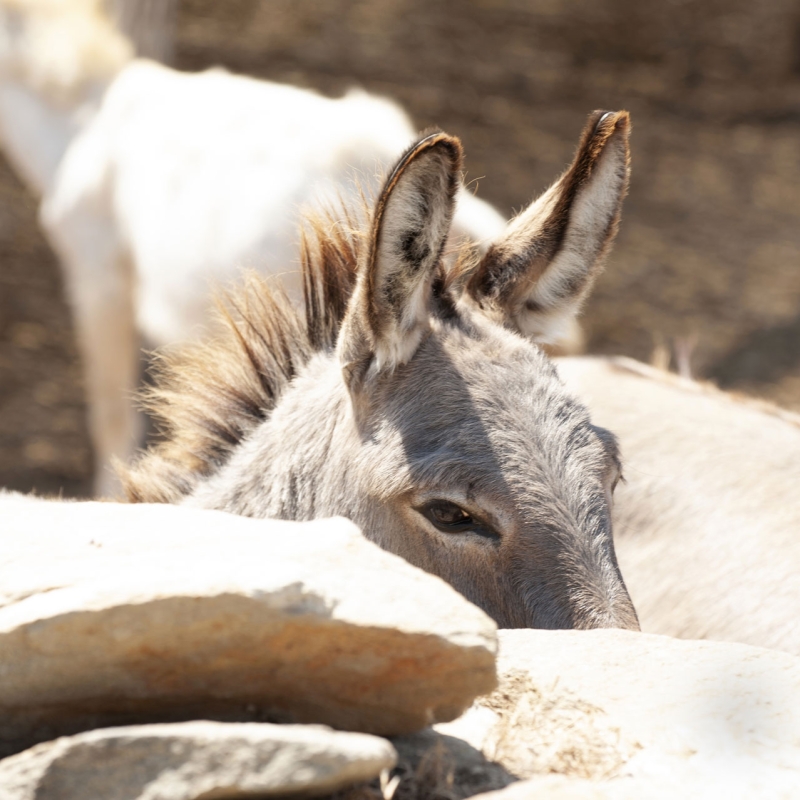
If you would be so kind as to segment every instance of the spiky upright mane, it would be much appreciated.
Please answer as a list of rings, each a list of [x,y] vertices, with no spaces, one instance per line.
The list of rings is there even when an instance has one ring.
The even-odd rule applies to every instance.
[[[269,416],[286,387],[315,353],[333,348],[353,288],[363,239],[352,215],[343,213],[336,222],[332,214],[308,218],[301,237],[301,264],[304,296],[303,309],[293,305],[280,287],[268,279],[252,274],[237,291],[219,299],[220,332],[208,341],[180,348],[177,352],[158,355],[155,367],[155,387],[145,390],[142,404],[155,420],[164,440],[151,447],[130,466],[116,464],[129,502],[175,502],[191,492],[201,479],[215,472],[227,461],[238,444]]]

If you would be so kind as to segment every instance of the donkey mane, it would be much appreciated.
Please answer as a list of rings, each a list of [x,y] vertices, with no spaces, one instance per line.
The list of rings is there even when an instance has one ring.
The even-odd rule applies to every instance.
[[[343,209],[338,215],[330,211],[307,215],[301,228],[300,255],[303,284],[302,309],[291,302],[278,282],[252,272],[246,276],[241,286],[217,296],[217,319],[220,324],[209,339],[155,355],[153,385],[142,392],[139,403],[155,420],[161,439],[130,466],[116,463],[129,502],[176,502],[191,492],[198,481],[220,469],[238,445],[273,411],[286,387],[316,353],[333,349],[354,283],[367,225],[358,225],[352,210]],[[358,216],[366,223],[368,212],[365,204]]]
[[[217,296],[217,331],[204,341],[156,354],[153,365],[154,385],[143,390],[139,405],[154,418],[160,439],[130,465],[115,462],[128,501],[174,503],[191,493],[198,482],[223,466],[240,443],[271,414],[287,386],[315,354],[333,349],[356,281],[357,269],[371,224],[372,212],[364,196],[359,207],[308,213],[300,229],[300,262],[303,286],[302,308],[291,302],[278,281],[250,272],[240,287]],[[454,281],[463,282],[475,261],[473,249],[465,245],[455,265],[437,280],[441,293]]]

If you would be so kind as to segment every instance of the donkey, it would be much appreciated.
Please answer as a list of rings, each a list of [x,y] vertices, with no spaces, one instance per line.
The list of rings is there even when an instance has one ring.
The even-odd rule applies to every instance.
[[[549,358],[522,331],[541,341],[556,333],[578,310],[615,235],[629,175],[628,113],[596,112],[590,117],[571,168],[535,203],[514,220],[483,256],[467,246],[454,266],[443,258],[460,182],[462,155],[460,141],[441,132],[425,136],[408,149],[390,174],[362,235],[347,224],[316,223],[304,246],[305,317],[262,283],[229,305],[229,336],[180,355],[167,356],[149,403],[164,424],[166,439],[121,473],[130,501],[173,502],[261,518],[307,519],[335,514],[350,517],[380,546],[445,579],[503,626],[557,628],[638,627],[637,618],[616,562],[611,529],[611,497],[619,475],[619,455],[613,435],[591,424],[587,410],[566,392]]]
[[[615,536],[620,563],[645,631],[681,637],[727,640],[800,653],[800,416],[762,402],[725,393],[625,358],[566,358],[558,361],[558,368],[568,387],[584,400],[598,423],[610,426],[620,438],[625,457],[626,482],[616,494],[614,512]]]

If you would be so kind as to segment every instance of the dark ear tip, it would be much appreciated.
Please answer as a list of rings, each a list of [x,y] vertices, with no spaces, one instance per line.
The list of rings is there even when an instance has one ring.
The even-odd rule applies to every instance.
[[[460,170],[463,159],[463,148],[459,138],[448,134],[442,131],[435,131],[423,137],[412,147],[412,151],[418,154],[425,150],[437,150],[445,152],[452,165],[453,170]]]
[[[451,180],[455,186],[462,166],[463,152],[460,140],[453,136],[437,130],[425,134],[410,145],[400,158],[386,180],[379,205],[383,202],[407,168],[416,161],[426,158],[435,157],[451,176]]]
[[[624,110],[618,111],[614,111],[599,110],[593,112],[589,118],[589,123],[586,127],[591,129],[592,136],[600,136],[603,138],[610,136],[613,132],[618,131],[625,135],[629,134],[631,125],[629,112]]]

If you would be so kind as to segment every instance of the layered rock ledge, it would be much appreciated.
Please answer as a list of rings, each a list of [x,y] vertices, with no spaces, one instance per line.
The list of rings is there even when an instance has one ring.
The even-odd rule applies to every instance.
[[[435,722],[454,719],[478,697],[496,687],[494,622],[442,581],[415,568],[366,540],[354,525],[341,518],[304,523],[256,520],[181,507],[51,502],[6,494],[0,497],[2,547],[0,551],[0,755],[61,735],[113,725],[204,719],[325,723],[336,728],[388,735],[408,733]]]

